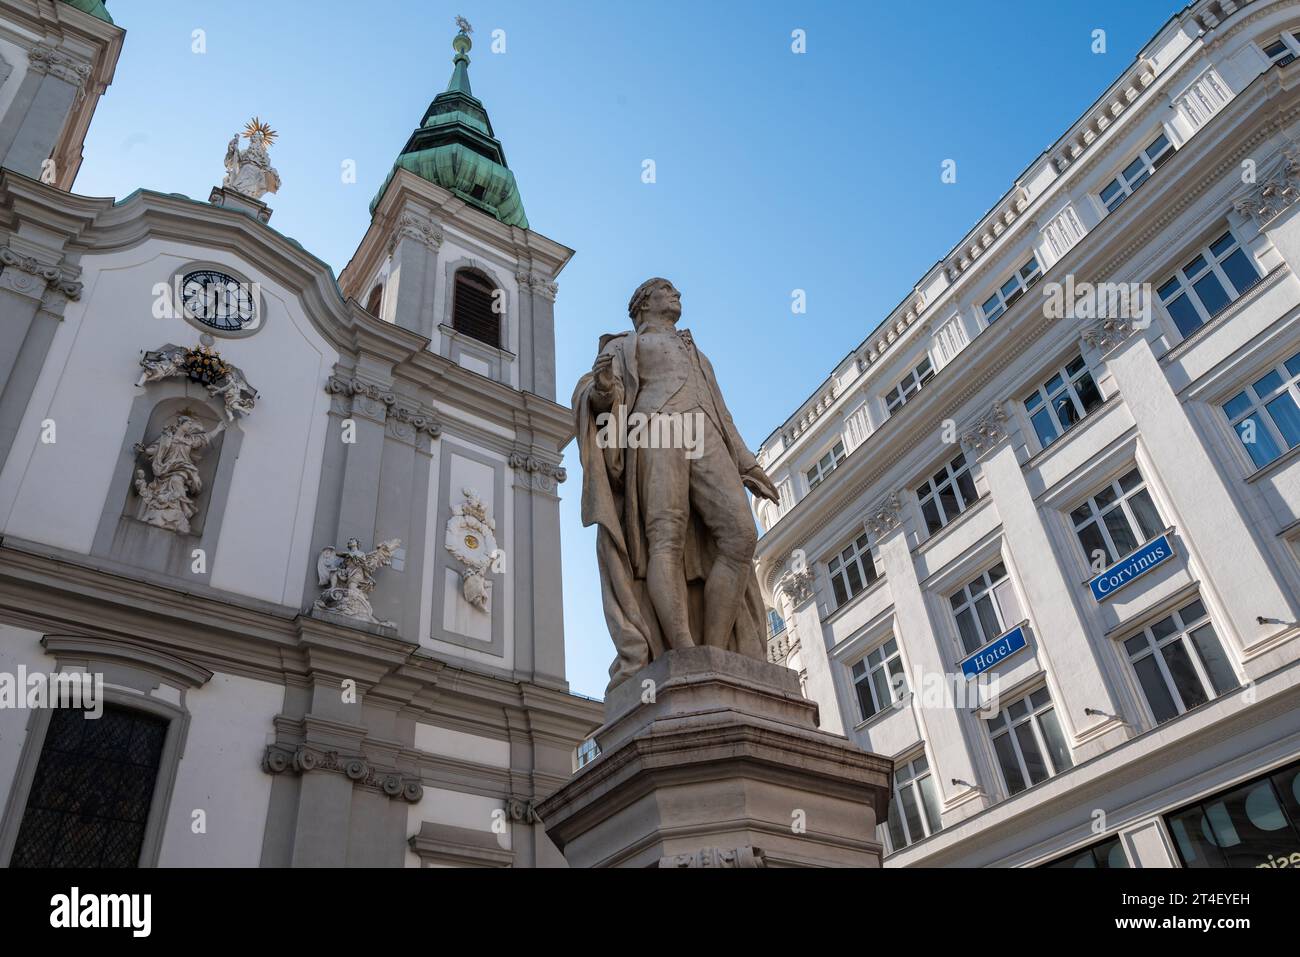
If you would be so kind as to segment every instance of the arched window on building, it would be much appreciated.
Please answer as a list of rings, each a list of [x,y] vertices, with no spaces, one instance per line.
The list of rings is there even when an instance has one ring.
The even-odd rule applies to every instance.
[[[496,288],[485,274],[477,270],[464,269],[455,273],[452,312],[452,326],[456,331],[497,348],[501,348],[501,315],[493,310]]]
[[[383,297],[383,285],[377,282],[371,291],[367,300],[366,307],[367,311],[379,318],[381,314],[382,303]]]

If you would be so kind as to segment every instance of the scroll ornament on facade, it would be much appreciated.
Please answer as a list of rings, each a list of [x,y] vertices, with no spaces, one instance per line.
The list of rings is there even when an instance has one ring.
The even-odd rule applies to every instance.
[[[487,612],[489,599],[486,577],[498,550],[495,534],[495,523],[479,493],[471,488],[463,488],[464,502],[454,507],[446,528],[445,547],[462,566],[462,593],[466,601],[480,611]]]
[[[396,627],[393,621],[382,621],[376,618],[368,596],[376,587],[375,575],[381,568],[391,565],[394,553],[402,545],[399,538],[379,543],[374,550],[367,553],[361,548],[359,540],[352,538],[343,550],[328,546],[322,550],[318,560],[318,583],[324,590],[314,604],[315,609],[327,611],[370,624],[386,627]]]
[[[169,343],[156,350],[144,351],[140,361],[143,371],[137,381],[139,387],[171,377],[184,377],[204,386],[211,397],[219,401],[228,421],[252,412],[259,393],[248,382],[241,370],[221,359],[220,355],[204,345],[190,349]]]
[[[133,447],[138,456],[144,457],[149,468],[136,467],[132,485],[143,503],[142,522],[180,534],[190,534],[190,521],[198,511],[197,497],[203,489],[198,465],[201,453],[209,447],[227,426],[223,421],[209,432],[190,410],[184,410],[165,426],[157,438],[147,445],[137,444]]]

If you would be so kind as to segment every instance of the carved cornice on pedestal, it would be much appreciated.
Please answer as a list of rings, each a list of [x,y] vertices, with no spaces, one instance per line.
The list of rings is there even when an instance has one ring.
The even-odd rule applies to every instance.
[[[440,437],[442,429],[441,423],[436,413],[409,409],[400,405],[392,408],[387,419],[388,432],[395,438],[406,440],[413,439],[421,433],[426,434],[433,439]]]
[[[812,571],[805,566],[801,571],[790,571],[778,585],[778,589],[784,592],[792,603],[796,607],[810,600],[814,594]]]
[[[382,420],[387,415],[387,410],[397,402],[397,395],[388,388],[356,378],[348,378],[332,374],[326,381],[325,392],[342,400],[336,410],[343,414],[348,414],[357,409],[365,414]]]
[[[1007,423],[1009,418],[1000,401],[996,402],[961,435],[960,440],[962,447],[973,453],[977,458],[991,450],[1008,437]]]
[[[44,43],[38,44],[28,51],[29,64],[32,71],[41,74],[47,73],[76,86],[79,95],[83,94],[85,85],[92,71],[88,63]]]
[[[287,772],[303,774],[319,771],[341,773],[355,784],[382,793],[391,799],[401,798],[409,803],[419,803],[425,791],[418,777],[405,774],[398,770],[374,767],[362,756],[341,755],[338,751],[319,749],[303,745],[272,744],[267,746],[263,759],[263,771],[275,775]]]
[[[0,266],[5,267],[0,277],[0,285],[26,295],[36,296],[44,292],[36,290],[38,282],[69,299],[76,300],[81,297],[82,283],[72,278],[74,274],[58,266],[49,266],[32,257],[21,254],[6,246],[0,248]]]
[[[1106,318],[1087,326],[1081,334],[1082,342],[1097,349],[1104,355],[1126,342],[1145,326],[1138,326],[1138,321],[1131,318]]]
[[[399,217],[389,245],[389,254],[404,237],[413,239],[436,253],[441,247],[444,236],[440,225],[414,213],[406,212]]]
[[[537,275],[520,271],[515,277],[521,290],[526,290],[551,302],[556,300],[558,292],[558,284]]]
[[[892,530],[901,526],[902,500],[898,491],[890,493],[869,509],[865,522],[865,526],[878,540],[888,534]]]

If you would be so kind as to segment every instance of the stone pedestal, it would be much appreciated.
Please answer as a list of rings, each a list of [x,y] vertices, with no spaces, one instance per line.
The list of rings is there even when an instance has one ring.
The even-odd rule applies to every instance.
[[[262,223],[268,223],[272,213],[268,205],[234,190],[221,187],[214,187],[210,194],[209,202],[214,206],[236,210],[251,216]]]
[[[817,730],[817,705],[802,696],[797,675],[789,669],[713,648],[699,647],[669,652],[610,693],[606,701],[606,722],[595,734],[602,753],[537,808],[549,836],[573,867],[757,867],[880,866],[881,852],[875,827],[887,812],[892,764],[885,758],[859,750],[844,737]]]

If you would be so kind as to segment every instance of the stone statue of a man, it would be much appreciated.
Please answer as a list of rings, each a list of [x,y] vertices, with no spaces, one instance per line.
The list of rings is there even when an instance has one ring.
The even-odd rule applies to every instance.
[[[654,277],[637,288],[628,306],[635,330],[602,336],[593,369],[579,381],[572,400],[583,473],[582,516],[584,525],[597,525],[597,548],[606,620],[617,649],[609,688],[618,685],[667,650],[700,645],[719,647],[765,661],[765,615],[752,564],[757,534],[744,489],[776,502],[777,492],[736,429],[707,358],[696,348],[689,331],[675,328],[681,314],[680,294],[668,280]]]

